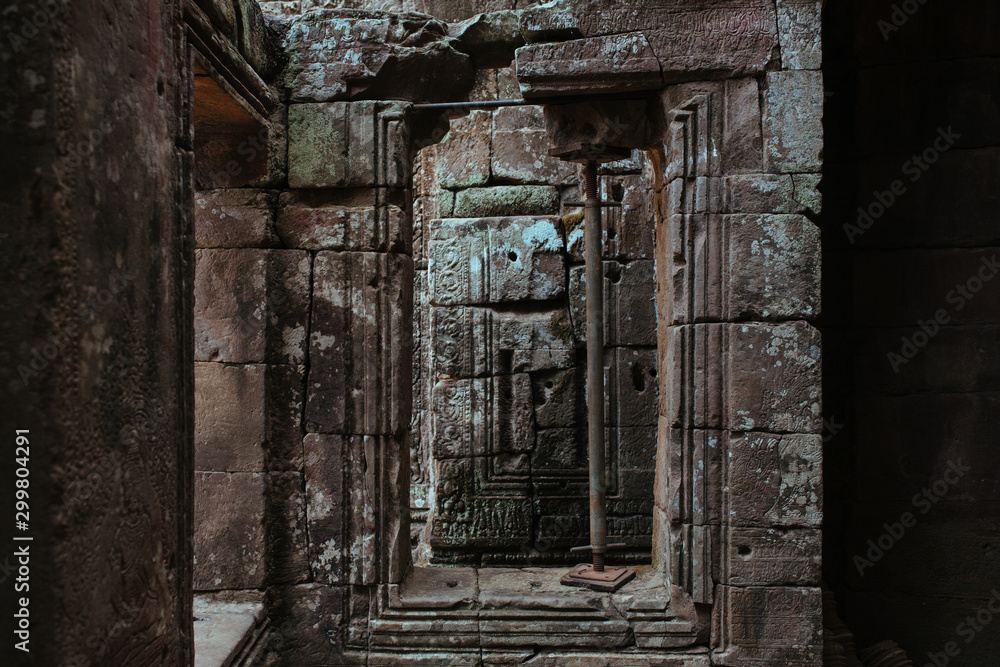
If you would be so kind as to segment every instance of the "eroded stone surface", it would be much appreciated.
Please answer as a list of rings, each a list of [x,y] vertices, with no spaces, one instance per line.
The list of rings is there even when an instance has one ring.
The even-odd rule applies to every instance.
[[[477,456],[509,457],[515,459],[531,450],[535,442],[535,429],[531,399],[530,377],[524,373],[483,379],[443,381],[435,385],[432,395],[432,436],[434,445],[433,454],[437,459]]]
[[[195,472],[195,534],[194,545],[195,559],[194,590],[212,590],[260,588],[265,582],[264,541],[264,505],[265,477],[258,473]]]
[[[323,251],[316,256],[310,347],[310,368],[307,387],[306,429],[313,432],[377,435],[402,432],[409,424],[411,387],[412,318],[403,316],[412,307],[413,261],[404,255]]]
[[[504,182],[524,184],[563,185],[577,183],[577,171],[574,165],[549,156],[551,141],[545,127],[544,115],[540,107],[503,107],[495,112],[494,118],[491,172],[493,177]]]
[[[724,211],[730,213],[799,213],[803,207],[794,198],[795,193],[792,175],[763,174],[733,176],[724,178]]]
[[[793,215],[733,215],[725,217],[729,232],[729,262],[731,267],[728,312],[735,319],[773,319],[814,318],[820,314],[820,271],[821,241],[819,228],[803,216]]]
[[[451,119],[449,133],[437,147],[437,160],[436,164],[437,184],[442,188],[450,189],[483,186],[489,181],[490,173],[492,114],[488,111],[475,110],[462,117]]]
[[[380,207],[345,206],[334,204],[324,204],[313,206],[306,202],[300,202],[290,193],[283,193],[282,198],[282,207],[277,219],[277,232],[284,244],[289,247],[310,250],[334,250],[396,252],[406,252],[409,246],[410,228],[410,219],[400,207],[392,205]]]
[[[724,665],[740,665],[752,661],[756,663],[818,666],[823,663],[822,596],[819,588],[767,587],[738,588],[721,586],[721,603],[714,607],[715,624],[722,632],[720,647],[712,663]],[[728,612],[728,618],[721,618],[724,612]]]
[[[728,488],[730,512],[727,518],[733,525],[754,526],[819,526],[822,518],[822,467],[821,435],[783,435],[760,433],[733,436],[730,440]]]
[[[662,86],[663,78],[659,63],[645,36],[640,33],[610,37],[598,37],[554,43],[534,44],[523,47],[517,51],[517,72],[522,94],[527,97],[579,94],[608,93],[656,89]]]
[[[265,366],[258,364],[233,366],[216,363],[195,363],[195,465],[198,470],[226,472],[264,472],[264,443],[266,435],[265,400]]]
[[[777,13],[781,47],[782,66],[786,69],[795,69],[818,70],[822,64],[821,35],[821,23],[823,4],[822,0],[777,0]]]
[[[311,263],[308,253],[301,251],[244,249],[234,250],[205,250],[196,251],[195,316],[195,360],[234,363],[270,362],[275,363],[300,363],[304,360],[305,342],[305,317],[308,311],[309,278]]]
[[[731,532],[728,557],[729,567],[729,584],[741,586],[793,585],[818,586],[821,578],[822,536],[820,531],[811,529],[791,530],[768,528],[734,528]]]
[[[465,218],[509,216],[532,216],[553,215],[558,212],[559,191],[553,186],[533,185],[502,186],[468,189],[457,192],[452,215],[458,218]]]
[[[626,264],[615,261],[603,262],[604,274],[604,337],[606,346],[655,346],[657,339],[657,319],[655,307],[655,269],[653,260],[637,260]],[[569,284],[575,340],[583,346],[586,342],[586,279],[584,267],[574,267],[570,270]]]
[[[822,427],[820,397],[821,353],[819,332],[806,323],[797,322],[786,324],[732,325],[730,331],[730,428],[737,430],[756,430],[807,433],[819,433]]]
[[[675,73],[692,78],[722,72],[732,76],[761,71],[770,62],[773,48],[778,45],[777,20],[773,4],[764,0],[742,3],[739,7],[723,6],[713,3],[692,2],[682,6],[624,3],[609,0],[581,3],[560,0],[526,10],[522,18],[522,28],[530,42],[548,35],[564,39],[575,34],[587,37],[604,35],[641,34],[658,64],[665,73]]]
[[[820,72],[797,70],[784,72],[772,72],[767,75],[762,119],[765,151],[765,157],[770,171],[778,173],[813,173],[821,171],[823,148],[823,77]]]
[[[466,377],[566,368],[575,364],[575,353],[567,310],[557,309],[547,312],[499,312],[485,308],[461,307],[449,308],[437,307],[432,309],[433,336],[432,341],[432,369],[437,376]]]
[[[195,200],[195,229],[196,245],[200,248],[273,247],[278,243],[274,228],[273,214],[276,202],[276,194],[256,189],[224,189],[197,193]]]
[[[196,252],[195,317],[195,358],[200,361],[213,361],[235,363],[263,362],[265,358],[266,277],[265,250],[200,250]]]
[[[526,300],[546,300],[558,297],[565,292],[564,245],[554,218],[520,218],[445,219],[432,222],[430,281],[433,302],[438,305],[454,305],[492,303]]]
[[[396,15],[378,11],[320,11],[296,19],[287,38],[289,62],[285,78],[293,100],[323,102],[356,98],[384,99],[390,96],[422,102],[449,101],[457,99],[472,86],[473,70],[469,57],[455,49],[447,35],[446,25],[425,15],[411,14]]]
[[[411,176],[409,111],[410,105],[398,102],[363,101],[296,104],[290,105],[288,111],[288,183],[293,188],[332,188],[381,186],[406,187]]]

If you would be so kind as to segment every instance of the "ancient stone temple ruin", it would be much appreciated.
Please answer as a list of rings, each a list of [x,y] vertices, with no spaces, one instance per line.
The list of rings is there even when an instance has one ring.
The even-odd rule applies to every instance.
[[[830,90],[880,56],[842,56],[874,9],[824,9],[822,0],[387,0],[379,2],[166,0],[100,4],[104,12],[55,3],[38,37],[16,45],[5,78],[28,101],[72,89],[71,112],[25,115],[57,148],[36,155],[30,132],[14,148],[59,168],[54,182],[11,173],[22,217],[55,221],[33,243],[37,263],[19,271],[33,286],[15,299],[36,332],[76,330],[47,370],[12,359],[3,380],[53,443],[75,422],[84,434],[45,454],[49,529],[64,536],[45,572],[82,562],[89,584],[66,582],[45,598],[63,611],[62,632],[37,650],[42,664],[194,664],[198,665],[580,667],[816,666],[854,652],[823,576],[859,610],[868,589],[844,574],[855,552],[841,491],[824,490],[824,445],[837,435],[823,406],[825,388],[839,409],[854,400],[846,328],[868,326],[844,304],[851,272],[854,251],[824,206],[820,183],[842,217],[856,193],[840,173],[862,158],[830,144],[823,119],[842,142],[852,113],[879,98],[874,83]],[[561,585],[560,576],[589,556],[570,550],[590,542],[587,351],[603,353],[605,481],[609,563],[631,566],[637,577],[612,594]],[[588,348],[585,190],[581,151],[600,154],[602,340]],[[856,483],[847,454],[827,458],[838,490]],[[104,288],[115,270],[122,286],[100,310],[76,305]],[[71,221],[108,219],[108,232],[82,239]],[[36,18],[11,6],[2,19],[6,32]],[[96,542],[116,546],[106,569],[92,556]],[[905,637],[888,620],[871,640]],[[824,498],[833,494],[834,531],[824,527]],[[111,638],[123,605],[139,611]]]

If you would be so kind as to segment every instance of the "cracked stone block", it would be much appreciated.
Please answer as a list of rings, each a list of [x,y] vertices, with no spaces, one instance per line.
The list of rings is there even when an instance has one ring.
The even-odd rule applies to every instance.
[[[195,252],[195,360],[231,363],[302,363],[305,355],[305,319],[308,307],[311,260],[307,251],[246,249],[228,250],[202,249]]]
[[[248,247],[269,248],[279,244],[274,227],[274,211],[277,197],[274,193],[257,189],[231,188],[227,189],[198,192],[195,197],[195,240],[197,248],[237,248]]]
[[[335,250],[389,252],[408,252],[412,242],[412,227],[410,219],[403,209],[394,205],[376,206],[347,206],[330,203],[315,205],[294,193],[283,193],[277,223],[277,232],[284,244],[289,247],[310,250]]]
[[[568,313],[564,309],[536,312],[505,312],[473,307],[437,307],[431,309],[433,369],[435,375],[459,378],[527,372],[572,367],[576,356]]]
[[[497,69],[485,69],[477,68],[475,72],[475,82],[468,95],[468,101],[494,101],[508,98],[499,98],[498,93]]]
[[[732,215],[725,218],[729,231],[729,263],[731,272],[728,299],[728,315],[735,319],[809,319],[817,317],[820,311],[821,261],[821,237],[819,228],[805,217],[798,215]]]
[[[473,188],[461,190],[456,193],[452,215],[457,218],[482,218],[508,216],[540,216],[557,214],[559,207],[559,192],[556,187],[543,185],[502,185],[498,186]]]
[[[823,1],[819,0],[777,0],[777,14],[782,64],[784,69],[818,70],[822,66],[821,32]]]
[[[405,255],[322,251],[316,256],[310,343],[310,368],[307,382],[306,429],[311,432],[375,435],[401,433],[409,426],[412,388],[412,318],[403,316],[412,309],[413,261]]]
[[[329,583],[371,584],[375,581],[376,556],[375,551],[376,461],[381,449],[380,438],[372,436],[349,436],[310,434],[304,438],[305,462],[305,482],[310,568],[314,580]]]
[[[729,424],[732,429],[742,431],[758,430],[799,433],[819,433],[822,428],[821,401],[821,343],[819,331],[802,321],[784,324],[731,324],[729,336]]]
[[[194,539],[194,590],[216,590],[260,588],[265,584],[264,512],[265,475],[256,473],[195,472],[194,505],[194,523],[196,527]]]
[[[362,10],[349,14],[334,11],[312,12],[293,21],[286,40],[289,63],[284,76],[291,100],[324,102],[355,97],[362,94],[372,99],[394,98],[425,102],[444,102],[461,99],[473,83],[474,73],[471,58],[455,49],[447,35],[447,25],[439,20],[413,14],[397,15]]]
[[[657,318],[655,302],[655,269],[653,260],[638,260],[627,263],[612,261],[603,262],[604,274],[604,331],[605,345],[609,347],[632,346],[655,346],[657,339]],[[585,267],[571,267],[569,285],[575,339],[580,346],[586,346],[586,290]]]
[[[299,472],[271,472],[267,474],[266,517],[266,543],[268,583],[272,585],[304,583],[309,580],[309,547],[307,538],[306,503],[304,475]]]
[[[345,437],[338,435],[308,434],[303,440],[305,467],[305,486],[310,568],[312,579],[326,583],[344,583],[344,553],[346,537],[345,531],[344,480]]]
[[[490,175],[489,170],[491,151],[492,114],[488,111],[472,111],[463,117],[451,119],[449,132],[437,147],[437,161],[436,168],[439,187],[451,189],[474,187],[486,185]]]
[[[576,183],[578,179],[576,165],[549,156],[551,141],[545,129],[544,113],[540,107],[508,107],[499,109],[494,113],[492,160],[492,176],[500,181],[522,184],[567,185]]]
[[[727,521],[734,526],[792,526],[819,527],[822,521],[822,436],[816,435],[755,433],[732,435],[730,440],[727,487],[729,514]]]
[[[471,54],[478,68],[508,65],[513,60],[516,48],[523,46],[525,42],[520,30],[520,12],[509,9],[487,13],[477,7],[477,11],[484,12],[451,27],[450,34],[461,42],[463,50]]]
[[[310,282],[312,275],[312,256],[305,250],[271,250],[267,256],[267,290],[266,361],[270,364],[303,364],[306,358],[306,328],[310,304]]]
[[[540,33],[538,37],[525,36],[528,42],[535,41],[552,30],[555,36],[547,38],[562,40],[601,35],[630,37],[637,31],[642,31],[663,72],[682,72],[692,80],[704,80],[708,78],[726,78],[763,71],[770,62],[778,40],[774,3],[767,0],[750,0],[737,6],[723,6],[716,3],[688,3],[684,5],[622,2],[615,0],[593,0],[585,3],[562,2],[546,4],[526,11],[522,19],[522,29]],[[582,78],[590,66],[611,76],[615,69],[588,63],[578,75]],[[649,57],[644,49],[636,49],[630,56],[644,61]]]
[[[302,441],[303,427],[303,408],[305,401],[305,382],[306,370],[304,366],[268,365],[265,372],[266,384],[266,450],[268,471],[301,471],[303,463]]]
[[[822,193],[819,189],[822,178],[822,174],[793,174],[794,196],[795,201],[804,208],[817,215],[822,213],[822,204],[823,198]]]
[[[814,529],[732,528],[730,532],[728,561],[729,565],[729,584],[741,586],[819,586],[821,577],[822,545],[822,532]]]
[[[512,65],[504,68],[496,70],[497,74],[497,99],[504,100],[518,100],[522,99],[519,85],[517,81],[515,69]]]
[[[265,366],[260,364],[234,366],[215,363],[195,363],[195,465],[197,470],[227,472],[262,472],[264,468],[264,446],[266,434]]]
[[[479,456],[516,457],[531,450],[535,443],[535,427],[532,408],[530,376],[524,373],[489,378],[442,381],[435,385],[432,394],[432,437],[434,457],[438,459]]]
[[[310,346],[310,362],[306,402],[306,430],[313,432],[376,435],[402,432],[409,424],[412,386],[410,357],[412,319],[402,316],[410,307],[413,287],[413,261],[405,255],[323,251],[316,256]]]
[[[822,125],[824,94],[822,73],[817,71],[796,70],[767,73],[762,121],[766,163],[769,171],[776,173],[816,173],[822,170],[823,140],[823,129]]]
[[[556,224],[557,218],[539,217],[518,217],[512,218],[445,219],[432,221],[431,228],[429,277],[433,304],[447,306],[532,300],[541,301],[557,298],[565,292],[565,264],[563,240]]]
[[[596,100],[563,105],[546,105],[545,110],[545,124],[553,146],[563,150],[580,144],[629,149],[644,147],[653,143],[654,133],[647,104],[638,100]],[[577,170],[582,181],[582,168],[578,166]]]
[[[411,174],[409,105],[397,102],[358,101],[290,105],[288,112],[288,183],[293,188],[407,187]]]

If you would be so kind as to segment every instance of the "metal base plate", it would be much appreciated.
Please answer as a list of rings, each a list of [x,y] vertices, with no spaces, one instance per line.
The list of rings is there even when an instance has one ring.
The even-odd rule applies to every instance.
[[[605,567],[604,572],[595,572],[591,564],[581,564],[560,578],[560,583],[563,585],[589,588],[589,589],[602,592],[614,592],[633,579],[636,575],[634,569],[627,567]]]

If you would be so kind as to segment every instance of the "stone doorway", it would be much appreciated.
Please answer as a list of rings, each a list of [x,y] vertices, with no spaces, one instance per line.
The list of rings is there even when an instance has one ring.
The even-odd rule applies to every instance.
[[[414,416],[411,428],[411,504],[415,563],[485,566],[566,565],[579,560],[568,548],[588,543],[583,250],[582,208],[565,205],[580,200],[578,167],[549,157],[542,107],[529,105],[457,114],[442,142],[420,150],[415,157]],[[642,172],[646,154],[637,149],[631,159],[601,167],[602,196],[621,205],[605,214],[607,357],[610,536],[629,545],[615,559],[632,564],[650,561],[658,399],[652,193]],[[480,96],[493,99],[515,74],[511,68],[486,71]],[[519,94],[508,82],[506,95]]]

